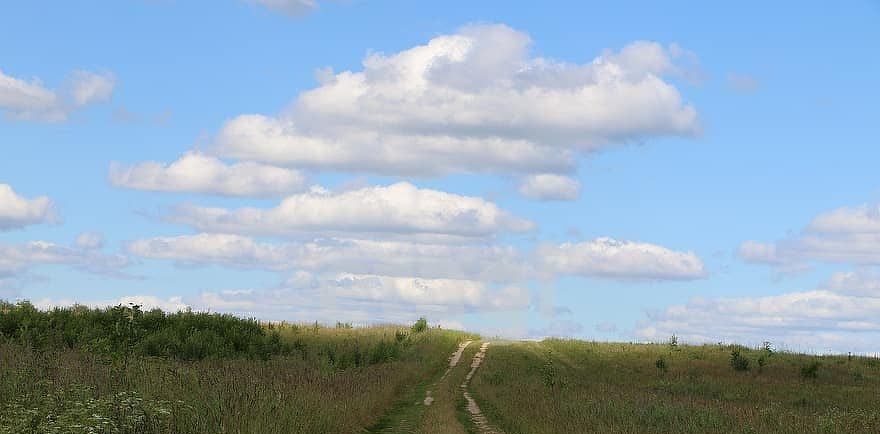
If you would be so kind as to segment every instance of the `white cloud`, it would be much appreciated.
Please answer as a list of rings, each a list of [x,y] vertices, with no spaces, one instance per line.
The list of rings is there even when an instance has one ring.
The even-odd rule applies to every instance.
[[[834,273],[822,288],[840,294],[854,296],[859,296],[880,298],[880,270],[867,268],[854,271]]]
[[[323,72],[320,86],[298,96],[289,110],[277,117],[252,114],[239,116],[223,126],[216,139],[216,152],[223,156],[297,167],[390,174],[431,175],[453,172],[556,173],[572,170],[577,154],[657,136],[692,136],[700,131],[695,109],[684,103],[677,89],[661,77],[681,72],[673,60],[685,52],[650,42],[634,42],[618,52],[607,52],[586,64],[573,64],[529,56],[530,37],[503,25],[479,25],[462,28],[457,34],[438,36],[424,44],[391,55],[371,54],[363,62],[363,71]]]
[[[880,204],[866,205],[868,204],[856,207],[843,207],[818,215],[809,225],[807,230],[811,232],[833,234],[880,234]]]
[[[179,207],[168,220],[191,226],[201,231],[254,235],[291,237],[319,233],[352,233],[410,237],[427,237],[457,239],[489,237],[503,231],[525,232],[534,228],[534,223],[513,216],[481,198],[464,196],[428,189],[421,189],[409,183],[402,182],[391,185],[370,187],[338,193],[316,190],[287,197],[278,207],[270,209],[245,208],[234,210],[188,206]]]
[[[818,290],[770,296],[709,299],[695,298],[685,305],[672,306],[662,311],[650,313],[636,332],[641,338],[655,341],[664,340],[673,334],[689,342],[713,343],[720,341],[756,345],[764,341],[770,341],[782,347],[797,351],[822,352],[876,352],[880,336],[880,298],[852,296],[824,290]]]
[[[433,279],[453,279],[495,282],[519,282],[536,278],[560,275],[575,275],[621,279],[646,279],[669,280],[702,278],[706,275],[701,260],[692,253],[676,252],[656,245],[601,238],[583,243],[539,246],[534,255],[523,253],[512,247],[486,244],[433,244],[378,240],[331,239],[274,244],[256,242],[250,238],[238,235],[204,234],[153,238],[134,241],[128,245],[128,252],[135,256],[194,264],[215,264],[229,267],[274,270],[304,270],[312,272],[366,274]]]
[[[110,165],[109,180],[114,186],[141,190],[176,192],[191,192],[217,194],[231,196],[247,196],[262,197],[279,196],[302,190],[305,186],[306,177],[297,171],[250,162],[245,162],[228,165],[219,159],[196,152],[188,152],[175,162],[168,164],[150,161],[128,166],[115,162]]]
[[[479,281],[451,279],[430,279],[342,273],[321,276],[299,273],[287,284],[278,288],[259,290],[205,291],[190,303],[196,308],[256,315],[264,318],[283,317],[294,312],[298,320],[351,318],[368,321],[398,321],[403,318],[413,319],[421,314],[429,313],[446,315],[474,311],[522,310],[530,304],[529,290],[514,286],[495,287]],[[331,316],[338,310],[345,311],[349,317]]]
[[[702,261],[693,252],[677,252],[658,245],[629,241],[620,241],[609,238],[598,238],[593,240],[577,243],[565,243],[558,245],[545,244],[538,247],[536,260],[540,269],[550,273],[622,279],[673,280],[683,280],[704,278],[706,274]]]
[[[14,276],[34,266],[41,265],[66,265],[90,272],[109,275],[122,276],[120,269],[129,264],[128,258],[119,254],[105,254],[93,249],[87,249],[68,247],[44,241],[31,241],[26,243],[14,244],[0,244],[0,276]]]
[[[81,249],[99,249],[103,247],[104,243],[104,237],[102,233],[96,232],[85,232],[80,234],[79,234],[75,240],[75,245]]]
[[[859,207],[842,207],[817,216],[801,234],[771,243],[764,243],[753,241],[744,242],[740,247],[740,256],[747,261],[771,265],[785,269],[806,267],[812,262],[839,263],[865,265],[880,265],[880,205],[864,205]]]
[[[110,73],[96,73],[80,70],[74,72],[69,80],[69,85],[70,98],[75,106],[80,107],[108,101],[111,97],[116,84],[116,80],[114,75]]]
[[[579,182],[572,178],[560,175],[552,174],[539,174],[527,176],[523,181],[518,190],[520,194],[528,198],[540,200],[561,200],[568,201],[575,200],[579,197],[581,187]]]
[[[75,71],[68,80],[68,90],[62,94],[47,88],[37,79],[28,81],[7,75],[0,69],[0,110],[5,111],[5,115],[10,119],[54,122],[65,121],[73,109],[109,100],[115,85],[115,78],[110,74],[98,74],[86,71]]]
[[[526,280],[533,274],[523,257],[512,247],[485,245],[463,245],[431,244],[390,241],[326,239],[300,243],[286,243],[278,244],[260,243],[244,236],[221,234],[199,234],[138,240],[128,244],[128,252],[135,256],[193,264],[215,264],[229,267],[274,270],[307,270],[313,272],[371,274],[398,277],[410,277],[508,282]]]
[[[40,223],[58,221],[58,215],[52,202],[48,197],[42,196],[30,199],[19,196],[9,184],[0,184],[0,231],[22,228],[26,226]]]
[[[249,2],[263,6],[271,10],[277,11],[289,16],[300,16],[313,11],[318,7],[318,0],[248,0]]]

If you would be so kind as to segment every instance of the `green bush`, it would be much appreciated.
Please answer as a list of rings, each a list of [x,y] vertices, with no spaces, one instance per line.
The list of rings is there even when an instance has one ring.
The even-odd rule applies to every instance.
[[[411,329],[413,333],[420,333],[425,331],[429,328],[428,327],[427,321],[425,317],[421,317],[412,325]]]
[[[819,361],[812,361],[806,365],[802,366],[800,372],[801,377],[807,379],[814,379],[818,377],[818,372],[821,365]]]
[[[748,371],[750,368],[750,362],[748,358],[742,354],[740,348],[735,348],[731,353],[729,362],[731,367],[736,371]]]
[[[660,372],[664,374],[668,371],[668,367],[666,361],[662,356],[655,361],[655,366]]]
[[[190,312],[166,313],[160,310],[143,311],[138,305],[118,306],[100,309],[78,306],[42,311],[25,301],[14,304],[0,301],[0,336],[12,342],[36,349],[81,349],[118,357],[137,355],[197,360],[209,357],[240,356],[254,358],[266,358],[282,351],[280,339],[267,331],[255,319],[242,319],[229,315]]]

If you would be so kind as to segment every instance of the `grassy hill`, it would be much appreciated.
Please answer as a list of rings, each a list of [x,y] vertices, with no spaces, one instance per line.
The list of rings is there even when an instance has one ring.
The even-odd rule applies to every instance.
[[[478,433],[801,433],[880,433],[880,359],[842,356],[810,356],[725,345],[687,346],[673,342],[653,345],[596,343],[570,340],[546,340],[542,342],[493,342],[486,348],[478,335],[430,328],[423,321],[411,326],[352,327],[344,322],[330,328],[316,324],[267,324],[227,315],[185,312],[173,314],[122,306],[106,309],[72,308],[41,311],[26,303],[0,303],[0,433],[326,433],[399,432],[453,434]],[[462,392],[468,392],[481,411],[482,422],[476,424]],[[448,359],[457,352],[461,362],[452,367]],[[478,370],[472,360],[485,360]]]

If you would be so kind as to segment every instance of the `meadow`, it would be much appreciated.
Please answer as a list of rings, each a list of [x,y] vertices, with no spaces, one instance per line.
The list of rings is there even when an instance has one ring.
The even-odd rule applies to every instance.
[[[226,315],[189,312],[142,311],[136,305],[97,309],[78,307],[41,311],[26,303],[0,303],[0,433],[429,433],[444,434],[491,433],[879,433],[880,425],[880,359],[851,356],[815,356],[775,351],[769,342],[759,349],[732,345],[682,346],[674,339],[662,344],[602,343],[556,339],[533,342],[492,341],[478,370],[471,367],[482,340],[478,335],[432,328],[423,319],[411,325],[353,327],[345,322],[327,326],[318,324],[268,323]],[[485,426],[475,424],[466,408],[463,391],[468,390],[489,423]],[[460,348],[461,363],[450,367],[449,356]],[[469,371],[474,373],[466,390],[461,386]]]
[[[849,356],[815,356],[774,351],[770,342],[757,349],[726,345],[685,346],[673,340],[664,344],[620,344],[551,339],[540,342],[522,342],[493,345],[481,370],[472,383],[472,393],[492,422],[507,434],[529,433],[880,433],[880,359]]]
[[[405,394],[443,369],[458,343],[469,335],[460,332],[430,329],[422,321],[411,327],[393,325],[358,328],[342,323],[329,327],[313,324],[266,324],[225,315],[186,312],[171,314],[122,306],[107,309],[69,308],[43,312],[26,303],[0,305],[0,433],[336,433],[359,432],[375,424]]]

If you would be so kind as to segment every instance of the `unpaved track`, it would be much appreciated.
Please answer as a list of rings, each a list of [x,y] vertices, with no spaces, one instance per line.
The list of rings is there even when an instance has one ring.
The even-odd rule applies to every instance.
[[[435,387],[440,383],[444,381],[454,367],[456,367],[459,362],[463,351],[472,343],[471,339],[460,344],[457,350],[452,355],[449,360],[449,364],[441,379],[426,391],[426,396],[423,402],[424,406],[430,406],[434,400],[431,389]]]
[[[482,363],[490,342],[484,342],[481,346],[479,351],[474,357],[471,364],[471,369],[468,373],[464,381],[461,385],[464,397],[467,403],[467,409],[472,421],[480,434],[505,434],[499,429],[492,427],[474,399],[472,398],[467,389],[471,380],[475,373]]]
[[[448,366],[441,378],[425,389],[425,398],[421,400],[416,399],[415,404],[409,404],[403,403],[392,409],[383,417],[384,421],[382,420],[372,427],[365,430],[365,432],[382,433],[413,433],[417,431],[417,427],[424,415],[423,411],[416,408],[423,405],[426,407],[431,406],[435,401],[433,391],[447,382],[447,378],[452,370],[458,365],[464,351],[473,341],[469,340],[459,344],[457,350],[450,356]]]

